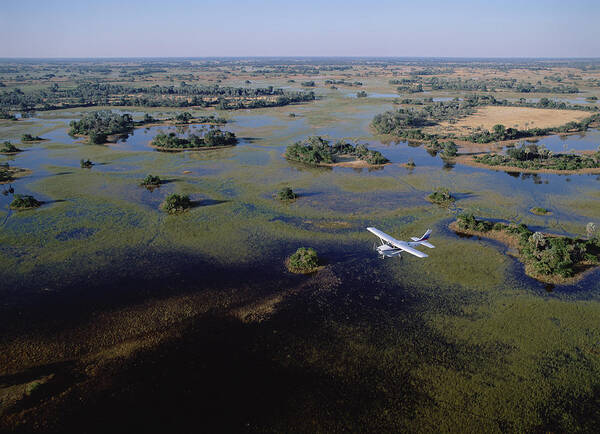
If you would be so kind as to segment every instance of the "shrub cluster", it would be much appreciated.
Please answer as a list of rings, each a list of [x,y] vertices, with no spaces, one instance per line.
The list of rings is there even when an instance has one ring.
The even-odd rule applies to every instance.
[[[317,252],[312,248],[299,247],[296,252],[289,257],[287,265],[289,270],[296,273],[305,273],[310,272],[316,270],[319,262]]]
[[[165,201],[162,203],[161,208],[166,212],[170,214],[176,214],[185,211],[190,208],[191,208],[192,204],[190,199],[188,195],[185,195],[173,193],[166,197]]]
[[[18,210],[21,209],[25,209],[36,208],[42,205],[42,203],[34,198],[34,197],[29,195],[25,195],[15,194],[13,200],[10,205],[10,208]]]
[[[331,145],[329,141],[319,136],[311,136],[304,141],[300,141],[287,147],[285,155],[287,159],[315,165],[322,163],[334,163],[336,156],[347,155],[353,156],[370,164],[377,165],[389,162],[379,151],[370,150],[363,144],[354,145],[340,140]]]

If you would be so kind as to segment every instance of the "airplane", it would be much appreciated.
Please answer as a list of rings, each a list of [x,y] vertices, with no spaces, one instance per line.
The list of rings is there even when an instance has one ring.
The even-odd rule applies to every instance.
[[[431,234],[431,229],[428,229],[422,237],[411,237],[412,242],[400,241],[381,231],[373,227],[367,227],[367,230],[377,236],[381,240],[381,245],[375,248],[377,251],[383,258],[396,256],[401,257],[401,252],[406,252],[411,254],[420,258],[428,257],[428,255],[414,248],[421,245],[430,248],[434,248],[435,246],[431,244],[428,240]]]

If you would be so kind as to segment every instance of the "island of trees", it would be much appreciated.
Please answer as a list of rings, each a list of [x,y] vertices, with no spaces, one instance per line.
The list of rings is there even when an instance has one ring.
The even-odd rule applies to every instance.
[[[344,157],[349,157],[357,161],[362,161],[369,165],[381,165],[390,162],[379,151],[369,150],[366,145],[362,144],[353,145],[349,143],[339,140],[332,145],[329,141],[319,136],[310,136],[306,140],[297,142],[287,147],[285,156],[288,160],[301,162],[312,165],[332,165],[339,164]]]
[[[164,133],[157,133],[152,142],[151,146],[160,150],[203,150],[236,145],[238,141],[234,133],[213,128],[204,133],[202,136],[195,134],[189,134],[185,137],[179,136],[173,132],[168,134]]]
[[[106,110],[88,112],[84,114],[80,120],[75,120],[70,122],[69,134],[73,136],[87,136],[89,144],[102,144],[107,142],[109,136],[128,134],[134,129],[134,121],[130,114],[119,114]]]
[[[593,223],[588,224],[587,231],[587,239],[574,238],[532,231],[524,224],[509,224],[478,219],[473,214],[467,213],[458,216],[457,220],[449,226],[458,233],[491,238],[502,242],[518,250],[518,256],[525,265],[525,269],[527,274],[543,282],[556,284],[573,282],[586,270],[600,264],[600,234]]]
[[[539,171],[547,170],[554,171],[580,171],[586,169],[600,169],[600,149],[593,154],[589,155],[572,154],[554,153],[542,146],[532,143],[524,143],[519,146],[506,149],[506,155],[493,153],[473,156],[473,161],[480,164],[493,167],[503,167],[523,169]]]

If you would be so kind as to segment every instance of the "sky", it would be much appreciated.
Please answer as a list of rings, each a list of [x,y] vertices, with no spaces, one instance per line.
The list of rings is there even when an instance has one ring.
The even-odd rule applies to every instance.
[[[0,57],[200,57],[231,56],[383,56],[398,57],[600,57],[600,0],[477,0],[420,1],[388,0],[357,1],[353,0],[200,0],[97,0],[4,0],[0,8]]]

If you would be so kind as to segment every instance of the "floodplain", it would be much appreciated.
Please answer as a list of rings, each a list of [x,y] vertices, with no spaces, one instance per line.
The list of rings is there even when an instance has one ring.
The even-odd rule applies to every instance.
[[[3,107],[17,119],[0,120],[0,140],[18,145],[22,153],[0,156],[0,163],[24,174],[7,179],[0,197],[0,429],[14,431],[184,431],[191,427],[206,431],[295,432],[355,431],[402,432],[594,432],[600,428],[600,269],[593,269],[571,284],[551,285],[529,277],[512,248],[493,240],[456,234],[448,225],[463,211],[504,223],[525,224],[533,231],[586,238],[589,223],[600,225],[600,176],[583,172],[556,173],[508,172],[461,164],[461,157],[474,151],[457,136],[458,158],[448,158],[427,148],[426,143],[375,131],[372,121],[379,113],[484,95],[517,102],[524,93],[497,78],[542,84],[525,95],[566,104],[562,108],[495,105],[460,108],[455,118],[436,120],[460,133],[466,127],[557,127],[595,115],[600,107],[586,97],[600,96],[599,62],[372,60],[337,59],[173,60],[151,68],[136,61],[95,63],[71,64],[5,63],[0,95],[20,90],[32,98]],[[211,128],[202,124],[138,127],[112,143],[88,144],[68,134],[69,123],[102,108],[141,121],[146,113],[163,120],[186,111],[197,117],[215,115],[228,121],[219,128],[236,134],[237,146],[174,153],[157,151],[149,145],[159,132],[183,135]],[[253,102],[267,97],[246,91],[243,108],[234,107],[239,98],[227,96],[221,105],[211,97],[193,106],[177,97],[171,106],[142,106],[142,97],[121,106],[116,95],[92,106],[76,106],[77,87],[83,82],[144,87],[159,85],[185,89],[191,102],[195,91],[179,82],[201,86],[289,89],[298,101],[285,102],[268,92],[268,108]],[[321,167],[285,160],[287,146],[312,136],[366,144],[391,162],[373,167]],[[427,258],[379,259],[366,226],[374,226],[403,240],[432,228],[435,247]],[[581,130],[534,137],[535,144],[559,153],[597,152],[600,143],[596,126]],[[314,274],[290,274],[284,261],[301,246],[318,251],[320,266]],[[172,193],[190,196],[191,208],[174,216],[161,211],[160,204]],[[11,210],[14,194],[31,195],[43,203],[36,209]],[[443,186],[456,200],[445,208],[429,202],[427,196]],[[477,152],[506,152],[504,140],[478,144]],[[59,91],[46,101],[36,99],[36,90],[57,84]],[[139,185],[148,174],[160,176],[161,186],[149,190]],[[294,188],[295,201],[278,201],[273,196],[284,187]],[[469,89],[473,77],[493,81],[485,91]],[[44,141],[20,143],[23,133],[42,137]],[[82,168],[79,161],[90,159],[94,166]],[[537,206],[549,211],[538,215],[530,211]],[[297,96],[314,91],[314,100]]]

